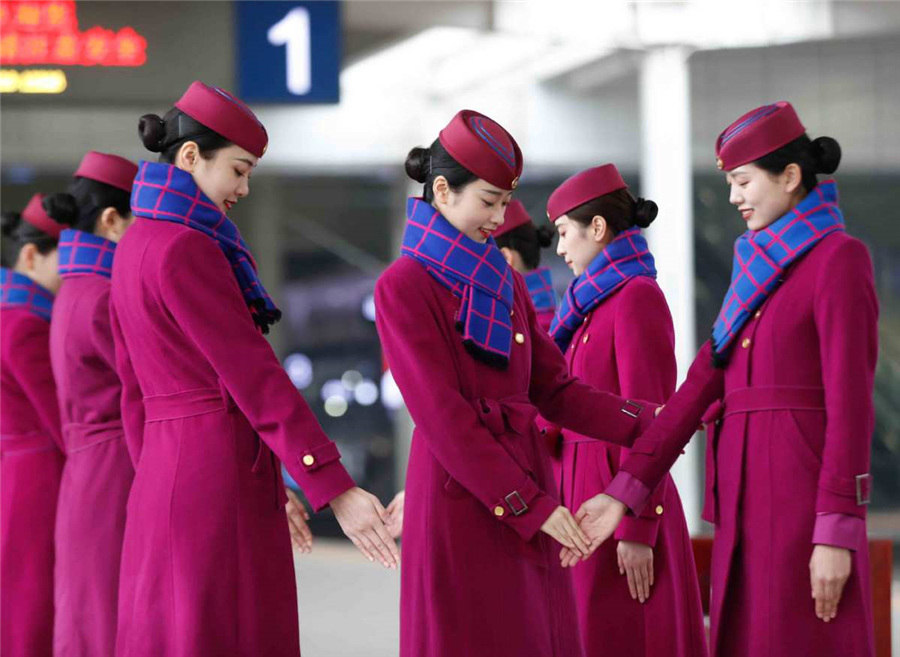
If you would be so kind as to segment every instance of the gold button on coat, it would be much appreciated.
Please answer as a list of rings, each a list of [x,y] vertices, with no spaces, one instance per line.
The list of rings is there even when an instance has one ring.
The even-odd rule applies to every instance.
[[[757,320],[758,319],[760,318],[762,313],[761,310],[757,310],[754,316]]]
[[[742,348],[746,349],[750,346],[751,342],[750,338],[745,338],[742,342]]]
[[[312,466],[315,462],[315,458],[312,454],[308,454],[303,457],[302,461],[305,466]]]
[[[586,344],[589,340],[589,334],[585,333],[582,339],[582,342]]]
[[[499,506],[494,507],[494,512],[495,516],[500,517],[504,515],[505,511],[502,506],[497,505]]]
[[[662,515],[664,510],[662,505],[657,505],[655,508],[655,513],[658,515]]]
[[[517,332],[514,337],[516,343],[520,344],[520,345],[524,343],[525,341],[525,336],[521,333]]]

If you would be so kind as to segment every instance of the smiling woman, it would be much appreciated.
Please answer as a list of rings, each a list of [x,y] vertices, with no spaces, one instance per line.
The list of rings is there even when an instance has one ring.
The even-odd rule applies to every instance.
[[[254,257],[225,212],[249,191],[248,177],[269,142],[265,129],[246,105],[225,91],[197,81],[164,117],[145,115],[140,120],[140,136],[150,151],[162,153],[159,163],[141,162],[130,201],[136,220],[120,242],[113,266],[110,306],[117,370],[123,386],[122,417],[129,449],[135,463],[135,480],[129,499],[122,553],[116,654],[122,655],[238,654],[299,655],[297,603],[280,460],[317,510],[329,504],[345,532],[370,560],[394,566],[398,554],[380,519],[385,512],[375,497],[356,487],[340,462],[340,457],[262,335],[282,315],[258,278]],[[294,497],[288,511],[294,528],[304,512]]]
[[[521,175],[523,159],[514,139],[501,125],[479,113],[464,109],[449,122],[430,149],[412,149],[406,169],[415,180],[426,183],[425,198],[409,198],[401,257],[380,276],[375,292],[376,322],[387,362],[415,423],[404,498],[401,600],[401,657],[489,656],[494,657],[562,657],[582,654],[570,582],[559,561],[559,546],[568,546],[586,557],[591,550],[571,513],[557,502],[548,452],[534,422],[536,413],[588,436],[625,443],[653,416],[649,409],[588,386],[568,375],[562,354],[539,324],[524,278],[509,265],[490,234],[504,224],[504,210]]]

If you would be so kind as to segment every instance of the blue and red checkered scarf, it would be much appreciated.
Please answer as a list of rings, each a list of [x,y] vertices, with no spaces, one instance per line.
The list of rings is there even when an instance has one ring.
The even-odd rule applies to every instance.
[[[50,321],[54,296],[51,292],[27,276],[4,267],[0,269],[0,309],[24,309],[43,320]]]
[[[556,307],[556,298],[552,284],[551,271],[546,267],[539,267],[523,275],[525,281],[534,306],[537,312],[548,312],[555,311]]]
[[[263,333],[267,333],[270,325],[281,319],[281,312],[267,293],[258,277],[256,264],[237,228],[199,188],[190,174],[172,165],[141,161],[133,186],[131,198],[131,208],[134,215],[144,218],[178,223],[200,231],[215,240],[229,261],[255,324]]]
[[[619,233],[594,259],[584,272],[571,282],[551,324],[550,335],[562,351],[566,350],[575,332],[590,312],[605,299],[632,278],[639,276],[656,277],[655,261],[639,228],[634,227]]]
[[[113,260],[116,244],[115,242],[93,234],[73,229],[65,229],[60,236],[58,249],[59,267],[59,273],[63,279],[79,275],[93,274],[111,278]]]
[[[485,243],[479,243],[469,238],[454,227],[432,206],[421,198],[409,198],[407,205],[407,224],[403,238],[401,253],[420,262],[435,279],[451,290],[461,301],[456,321],[465,346],[473,356],[490,365],[503,369],[508,365],[512,339],[512,323],[510,315],[514,299],[512,271],[492,238]]]
[[[780,284],[784,271],[828,234],[845,229],[843,217],[837,203],[838,198],[836,184],[832,179],[819,184],[791,211],[760,231],[747,231],[735,241],[732,280],[712,330],[713,356],[717,365],[724,366],[727,362],[734,340],[748,319]]]

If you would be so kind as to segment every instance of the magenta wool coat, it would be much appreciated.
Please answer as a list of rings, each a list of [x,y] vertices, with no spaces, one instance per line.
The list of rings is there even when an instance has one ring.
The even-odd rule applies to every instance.
[[[592,557],[571,570],[581,633],[587,657],[632,656],[704,657],[707,653],[702,608],[692,549],[681,503],[672,478],[667,474],[656,488],[640,516],[624,518],[613,539],[603,544]],[[571,374],[591,385],[628,397],[663,403],[675,390],[676,372],[673,324],[666,300],[655,279],[636,276],[596,307],[575,333],[565,356]],[[618,445],[593,440],[564,429],[561,436],[559,481],[563,503],[575,512],[586,500],[602,492],[611,481],[628,450]],[[619,574],[617,562],[617,542],[621,540],[643,543],[654,548],[654,583],[649,600],[643,604],[630,597],[626,578]]]
[[[110,279],[97,274],[84,274],[65,278],[54,303],[50,334],[50,351],[59,402],[63,438],[67,457],[63,470],[56,524],[55,613],[54,652],[56,656],[108,656],[114,655],[115,643],[120,557],[125,521],[125,507],[134,472],[124,439],[120,408],[121,385],[115,370],[114,348],[109,316]]]
[[[513,343],[508,368],[503,371],[484,364],[469,355],[455,326],[460,300],[411,258],[401,257],[381,275],[375,290],[377,326],[389,365],[415,423],[406,484],[401,583],[401,657],[577,657],[582,655],[571,584],[559,561],[560,546],[539,529],[558,504],[549,457],[533,420],[539,410],[549,421],[624,444],[652,420],[652,405],[632,415],[624,399],[589,387],[569,376],[559,350],[539,325],[523,279],[514,273]]]
[[[722,657],[792,657],[801,654],[831,657],[873,656],[872,600],[865,526],[865,502],[874,416],[872,393],[877,352],[877,303],[869,254],[863,243],[841,232],[827,236],[784,274],[784,281],[740,332],[726,369],[713,369],[709,343],[701,350],[684,383],[648,431],[635,444],[608,492],[638,511],[649,486],[655,486],[680,453],[705,411],[712,424],[707,453],[705,518],[715,523],[711,589],[711,641],[713,654]],[[814,544],[835,545],[853,550],[853,566],[834,620],[826,624],[815,616],[808,566]]]
[[[0,579],[0,656],[5,657],[49,657],[52,653],[53,607],[54,528],[60,477],[64,461],[55,386],[49,356],[49,322],[23,309],[5,309],[0,312],[0,480]]]
[[[319,509],[354,485],[340,462],[338,449],[326,436],[268,344],[255,327],[228,260],[215,242],[203,233],[181,225],[138,217],[117,247],[113,270],[111,309],[117,366],[123,386],[123,422],[137,471],[128,502],[120,581],[117,656],[258,655],[296,657],[299,649],[296,588],[279,459],[302,488],[313,507]]]

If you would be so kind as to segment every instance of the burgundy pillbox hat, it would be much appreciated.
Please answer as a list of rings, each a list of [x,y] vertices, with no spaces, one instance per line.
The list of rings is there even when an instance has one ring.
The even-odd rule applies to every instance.
[[[61,233],[66,227],[62,224],[57,222],[49,216],[43,207],[42,203],[44,196],[41,194],[34,194],[30,200],[22,213],[22,218],[29,223],[51,237],[58,239]]]
[[[471,110],[461,110],[439,134],[439,141],[455,161],[480,178],[504,190],[512,190],[516,188],[523,168],[523,159],[518,145],[511,135],[500,125],[486,116]]]
[[[176,108],[235,144],[245,149],[257,157],[262,157],[265,152],[268,141],[266,130],[249,107],[239,99],[219,87],[212,87],[200,81],[195,81],[175,104]]]
[[[805,134],[805,129],[791,104],[785,101],[779,101],[773,104],[759,107],[743,115],[721,133],[716,142],[717,168],[730,171],[738,167],[755,161]]]
[[[137,165],[125,158],[112,154],[102,153],[95,151],[89,151],[83,158],[73,177],[81,177],[86,178],[115,187],[129,193],[131,192],[133,182],[138,170]]]
[[[504,222],[502,226],[494,231],[493,237],[496,238],[532,221],[530,216],[521,201],[513,198],[508,205],[505,211]]]
[[[623,188],[628,188],[614,164],[606,164],[601,166],[588,169],[573,175],[561,184],[550,196],[547,203],[547,212],[549,220],[553,223],[562,216],[587,202]]]

